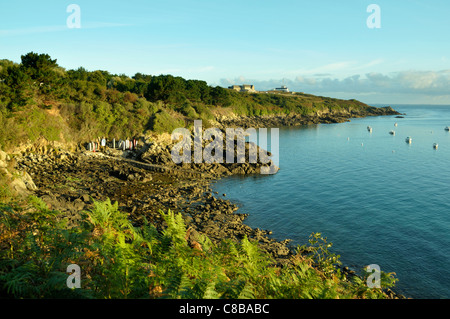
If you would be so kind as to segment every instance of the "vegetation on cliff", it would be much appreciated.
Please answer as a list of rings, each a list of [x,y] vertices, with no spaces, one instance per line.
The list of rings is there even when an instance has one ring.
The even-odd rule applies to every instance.
[[[48,55],[31,52],[22,56],[20,65],[8,60],[0,60],[0,124],[3,129],[0,135],[0,147],[7,149],[13,145],[29,140],[33,143],[40,135],[51,141],[68,141],[77,143],[101,136],[124,138],[128,136],[139,136],[148,130],[156,132],[171,132],[173,128],[190,125],[194,119],[202,119],[205,126],[211,125],[218,115],[227,114],[245,116],[261,116],[273,114],[290,114],[309,115],[325,111],[360,111],[370,108],[366,104],[353,100],[341,100],[304,94],[290,94],[243,93],[217,86],[213,87],[200,80],[187,80],[173,75],[149,75],[138,73],[131,77],[113,74],[102,70],[89,71],[81,67],[75,70],[66,70]]]

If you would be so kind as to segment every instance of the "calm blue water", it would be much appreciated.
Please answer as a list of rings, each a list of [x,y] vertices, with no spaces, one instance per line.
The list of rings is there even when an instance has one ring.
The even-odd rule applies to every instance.
[[[294,244],[305,244],[311,232],[320,232],[333,243],[333,251],[341,256],[342,263],[358,271],[367,264],[378,264],[383,272],[395,272],[399,281],[396,286],[397,291],[413,298],[450,298],[450,133],[443,129],[450,124],[450,106],[403,106],[394,107],[397,111],[408,114],[402,120],[390,116],[355,119],[348,123],[315,125],[292,129],[286,128],[280,129],[279,172],[271,176],[232,177],[219,180],[212,188],[220,193],[227,193],[227,198],[239,204],[241,213],[250,213],[246,223],[251,226],[273,231],[273,237],[280,240],[290,238]],[[405,142],[407,135],[413,138],[412,145]],[[366,129],[369,124],[374,128],[370,134]],[[389,134],[390,129],[396,131],[395,137]],[[439,144],[438,150],[432,149],[435,142]]]

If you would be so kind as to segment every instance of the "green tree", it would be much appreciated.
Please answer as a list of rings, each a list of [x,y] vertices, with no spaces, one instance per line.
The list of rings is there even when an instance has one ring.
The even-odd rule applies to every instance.
[[[102,87],[106,87],[106,79],[102,73],[103,72],[96,70],[98,71],[90,72],[88,75],[88,76],[87,80],[101,85]]]
[[[29,100],[33,95],[31,88],[31,80],[28,74],[24,72],[22,68],[18,66],[12,66],[7,68],[7,75],[3,81],[4,85],[4,90],[1,95],[8,97],[10,102],[8,105],[8,108],[13,111],[20,110]]]
[[[211,91],[210,95],[211,95],[212,104],[217,105],[226,106],[231,103],[230,102],[230,95],[229,95],[227,90],[221,87],[217,86],[211,89]]]
[[[77,68],[79,69],[74,70],[70,70],[67,72],[71,80],[77,80],[86,81],[88,77],[88,71],[82,67]]]
[[[57,66],[56,59],[52,60],[48,54],[39,54],[32,52],[21,56],[22,66],[25,72],[29,75],[31,79],[36,80],[39,82],[48,83],[52,81],[55,77],[54,70]]]

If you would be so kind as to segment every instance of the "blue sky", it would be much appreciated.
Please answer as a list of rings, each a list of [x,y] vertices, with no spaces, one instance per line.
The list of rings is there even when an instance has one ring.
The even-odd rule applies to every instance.
[[[328,0],[308,1],[301,0],[281,1],[250,0],[242,1],[185,0],[91,1],[78,0],[28,1],[3,1],[0,5],[0,57],[20,62],[20,56],[31,51],[50,54],[63,68],[72,69],[82,66],[89,70],[106,70],[112,73],[133,75],[137,72],[148,74],[170,74],[207,81],[210,85],[253,84],[260,90],[271,89],[284,83],[292,90],[346,99],[355,98],[367,103],[397,104],[402,103],[450,104],[450,2],[446,0],[421,1],[405,0],[357,0],[335,1]],[[67,27],[66,21],[70,14],[65,11],[70,4],[77,4],[80,8],[81,28],[72,29]],[[366,8],[371,4],[377,4],[380,9],[381,28],[369,29],[366,21],[371,14]]]

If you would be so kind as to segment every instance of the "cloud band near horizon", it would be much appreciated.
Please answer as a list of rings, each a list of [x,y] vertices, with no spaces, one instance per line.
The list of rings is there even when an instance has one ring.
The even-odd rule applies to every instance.
[[[234,79],[221,79],[220,85],[225,86],[233,84],[253,84],[257,90],[263,91],[273,89],[283,84],[287,86],[292,91],[316,94],[329,94],[343,98],[374,97],[378,95],[389,96],[395,96],[400,99],[403,96],[421,103],[429,101],[438,104],[448,104],[450,93],[450,70],[430,71],[408,70],[385,74],[377,72],[366,73],[363,75],[357,74],[340,79],[327,74],[316,74],[304,76],[300,75],[292,79],[274,79],[265,81],[248,79],[241,77]],[[376,104],[381,101],[373,99]],[[405,104],[412,103],[405,100]]]

